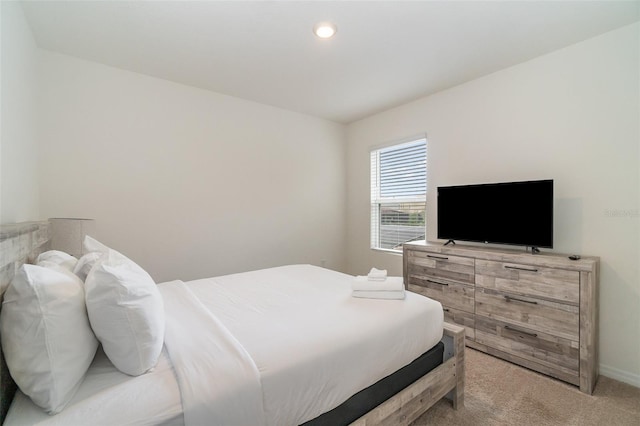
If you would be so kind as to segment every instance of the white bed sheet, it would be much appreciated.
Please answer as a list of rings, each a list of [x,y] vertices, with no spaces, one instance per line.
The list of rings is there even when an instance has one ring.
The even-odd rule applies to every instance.
[[[267,425],[295,425],[300,424],[336,407],[355,393],[369,386],[414,360],[441,340],[443,331],[443,312],[440,303],[409,291],[404,300],[380,300],[355,298],[351,296],[352,276],[309,265],[290,265],[282,267],[193,281],[186,283],[208,309],[221,320],[252,357],[260,372],[266,421]]]
[[[260,373],[266,423],[272,425],[299,424],[339,405],[350,396],[409,363],[438,342],[442,338],[443,315],[440,303],[410,292],[404,300],[359,299],[351,297],[351,276],[308,265],[291,265],[282,267],[187,282],[187,286],[235,337],[252,357]],[[82,386],[68,407],[57,416],[48,416],[19,391],[4,424],[83,425],[89,423],[98,425],[129,424],[183,424],[181,397],[175,373],[164,349],[159,363],[152,372],[133,378],[117,372],[102,352],[98,354]],[[310,298],[314,304],[304,303]]]
[[[208,310],[197,297],[182,281],[172,281],[159,286],[163,297],[166,314],[165,346],[177,376],[182,402],[185,425],[240,425],[265,426],[262,389],[259,372],[253,360],[243,347],[219,319]]]
[[[155,368],[147,374],[135,377],[128,376],[116,369],[99,346],[98,351],[80,388],[67,407],[59,414],[50,416],[34,404],[31,399],[18,390],[3,425],[17,426],[36,425],[85,426],[89,425],[102,426],[125,425],[155,425],[176,426],[184,424],[180,394],[174,371],[164,349]]]

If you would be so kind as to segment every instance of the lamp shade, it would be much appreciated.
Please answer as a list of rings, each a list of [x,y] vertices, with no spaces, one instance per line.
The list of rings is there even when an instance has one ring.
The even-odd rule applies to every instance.
[[[82,218],[50,218],[49,221],[51,225],[51,245],[52,249],[63,251],[78,258],[83,255],[83,243],[84,237],[88,234],[93,236],[95,228],[95,220]]]

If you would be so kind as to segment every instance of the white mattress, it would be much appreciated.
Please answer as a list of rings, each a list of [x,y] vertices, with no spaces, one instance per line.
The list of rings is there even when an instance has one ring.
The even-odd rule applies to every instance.
[[[210,312],[227,328],[250,355],[259,371],[263,395],[265,423],[275,425],[300,424],[336,407],[353,394],[409,363],[436,344],[442,337],[443,313],[440,303],[408,291],[404,300],[381,300],[351,298],[351,276],[308,265],[291,265],[282,267],[187,282],[187,286]],[[183,421],[181,399],[175,373],[164,351],[162,358],[153,372],[134,378],[118,373],[102,353],[98,355],[77,395],[66,409],[55,417],[46,415],[22,394],[16,395],[5,425],[46,424],[179,424]]]

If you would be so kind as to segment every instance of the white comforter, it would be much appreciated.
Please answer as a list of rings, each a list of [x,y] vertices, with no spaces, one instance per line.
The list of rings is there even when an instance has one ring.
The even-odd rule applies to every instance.
[[[166,409],[180,403],[186,424],[235,424],[298,425],[334,408],[356,393],[412,361],[437,343],[442,337],[443,312],[438,302],[410,292],[404,300],[378,300],[351,298],[351,276],[308,265],[293,265],[188,282],[175,282],[160,284],[167,308],[167,333],[165,342],[177,379],[162,375],[151,392],[139,394],[135,404],[143,407],[146,420],[151,423],[180,420],[182,416]],[[20,421],[28,417],[49,422],[58,416],[49,417],[31,404],[17,396],[19,410],[14,405],[6,424],[25,424]],[[115,424],[106,412],[110,406],[115,418],[121,420],[121,399],[114,397],[115,405],[104,389],[98,401],[102,418],[90,417],[90,424]],[[65,424],[87,424],[87,401],[74,399],[64,412]],[[153,399],[163,400],[164,406],[153,407]],[[88,393],[81,388],[79,395]]]
[[[185,425],[264,425],[264,414],[260,378],[256,365],[241,345],[227,329],[200,301],[186,286],[181,280],[163,284],[161,290],[165,303],[167,319],[165,343],[180,385]]]

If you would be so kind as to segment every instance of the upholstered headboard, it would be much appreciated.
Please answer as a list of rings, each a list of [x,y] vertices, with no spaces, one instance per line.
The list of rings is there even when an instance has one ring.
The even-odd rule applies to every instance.
[[[48,220],[38,222],[27,222],[15,224],[0,225],[0,300],[11,280],[20,266],[25,263],[33,262],[40,253],[50,248],[50,226]],[[16,390],[16,385],[10,375],[0,346],[0,425],[4,420]]]

